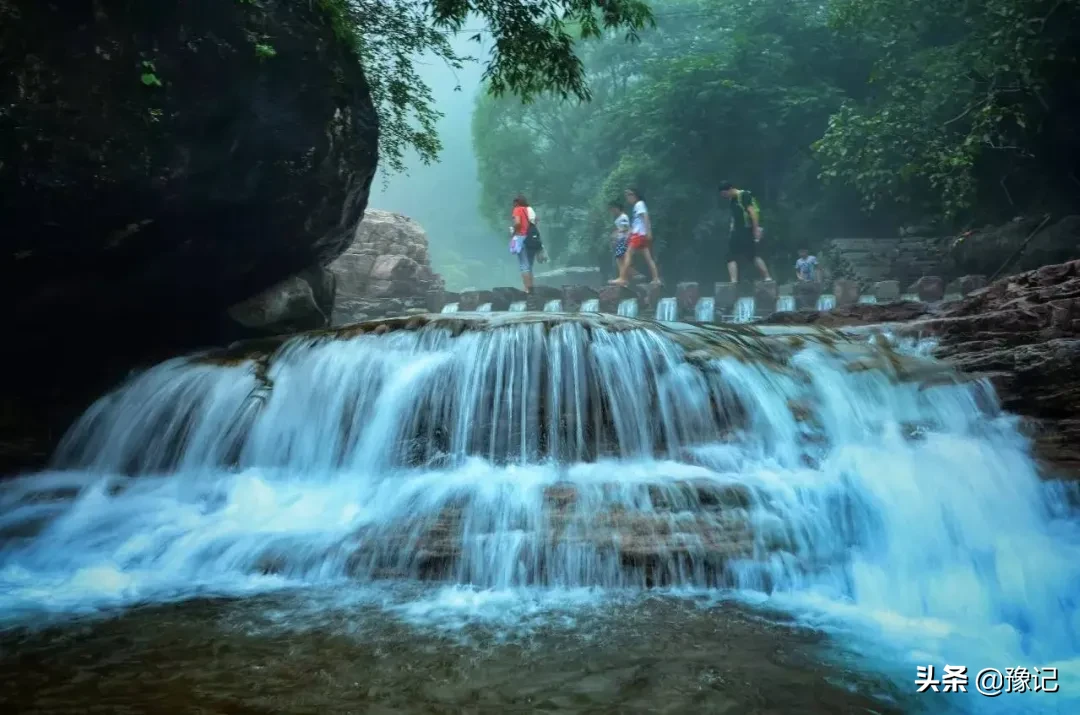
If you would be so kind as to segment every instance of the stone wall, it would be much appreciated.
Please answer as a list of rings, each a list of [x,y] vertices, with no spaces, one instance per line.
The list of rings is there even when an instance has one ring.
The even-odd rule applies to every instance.
[[[838,238],[827,241],[819,256],[831,278],[852,279],[865,286],[879,281],[894,280],[905,286],[913,283],[923,276],[947,274],[949,239],[918,237],[896,238]]]

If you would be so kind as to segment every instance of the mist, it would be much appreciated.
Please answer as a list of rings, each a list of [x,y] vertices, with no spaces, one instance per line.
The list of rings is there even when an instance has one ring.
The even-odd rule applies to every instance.
[[[418,72],[431,89],[437,110],[443,114],[438,129],[443,148],[438,160],[426,166],[413,150],[406,153],[406,172],[388,175],[379,168],[368,207],[400,213],[419,222],[428,234],[433,268],[444,276],[449,290],[460,290],[469,286],[518,285],[520,278],[502,236],[494,234],[479,212],[480,188],[471,132],[471,119],[476,100],[482,91],[483,59],[489,56],[490,47],[486,40],[479,43],[469,40],[477,32],[466,30],[452,39],[453,48],[459,54],[476,58],[459,69],[451,68],[437,58],[426,54],[416,61]],[[509,199],[516,187],[507,187],[509,218]]]

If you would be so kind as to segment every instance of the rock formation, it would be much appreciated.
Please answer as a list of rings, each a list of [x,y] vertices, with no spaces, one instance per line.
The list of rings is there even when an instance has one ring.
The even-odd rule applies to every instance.
[[[948,359],[964,371],[989,376],[997,389],[1005,409],[1025,417],[1035,442],[1036,451],[1049,474],[1080,478],[1080,374],[1075,367],[1080,363],[1080,259],[1003,278],[961,299],[934,306],[923,303],[859,304],[825,313],[808,311],[773,314],[765,322],[775,324],[809,324],[833,328],[896,322],[900,334],[937,338],[936,356]]]
[[[376,159],[377,121],[362,70],[353,51],[335,38],[335,29],[319,5],[275,0],[253,3],[194,0],[183,3],[44,3],[15,0],[0,4],[4,65],[4,96],[14,99],[0,116],[0,195],[5,215],[4,250],[11,262],[1,281],[11,296],[4,304],[16,327],[29,329],[51,318],[91,319],[98,331],[141,318],[140,332],[177,319],[167,332],[175,337],[198,324],[210,324],[229,307],[301,271],[330,261],[346,248],[365,207]]]
[[[329,267],[336,278],[336,294],[333,304],[333,323],[337,325],[423,309],[427,291],[443,289],[442,279],[431,270],[427,235],[418,222],[399,214],[378,210],[368,210],[355,231],[352,243]]]
[[[300,304],[311,303],[295,280],[274,300],[259,292],[329,263],[349,245],[366,205],[377,157],[377,119],[360,62],[322,3],[264,0],[256,3],[227,0],[51,2],[4,0],[0,3],[0,97],[0,208],[4,218],[0,272],[6,335],[18,348],[5,356],[16,361],[0,399],[24,424],[38,419],[27,410],[39,405],[56,431],[85,406],[84,399],[99,393],[133,367],[202,346],[311,322],[296,319]],[[318,304],[318,287],[304,278]]]

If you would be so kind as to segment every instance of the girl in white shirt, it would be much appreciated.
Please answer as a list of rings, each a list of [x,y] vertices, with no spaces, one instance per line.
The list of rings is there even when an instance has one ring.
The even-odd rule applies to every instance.
[[[657,266],[651,253],[652,235],[651,222],[643,196],[637,189],[629,188],[623,193],[627,202],[633,207],[632,212],[633,216],[626,254],[620,267],[619,277],[611,281],[611,285],[628,285],[627,277],[635,254],[639,253],[644,256],[652,276],[653,285],[661,284]]]

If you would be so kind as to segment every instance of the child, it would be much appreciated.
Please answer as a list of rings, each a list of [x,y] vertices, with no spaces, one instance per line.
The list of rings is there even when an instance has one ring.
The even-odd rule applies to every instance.
[[[799,257],[795,263],[796,275],[798,281],[816,281],[819,277],[818,262],[815,256],[809,254],[808,250],[804,248],[799,250]]]
[[[631,223],[628,216],[618,201],[611,201],[608,207],[614,221],[614,229],[612,235],[612,244],[616,266],[621,274],[622,268],[622,263],[627,252]]]

